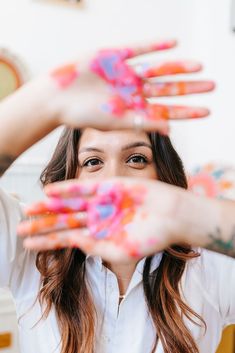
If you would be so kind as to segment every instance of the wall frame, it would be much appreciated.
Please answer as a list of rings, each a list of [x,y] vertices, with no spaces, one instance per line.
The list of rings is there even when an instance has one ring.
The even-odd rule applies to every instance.
[[[83,6],[84,2],[84,0],[40,0],[40,2],[42,2],[54,5],[59,5],[63,6],[79,8],[79,7],[81,8]]]

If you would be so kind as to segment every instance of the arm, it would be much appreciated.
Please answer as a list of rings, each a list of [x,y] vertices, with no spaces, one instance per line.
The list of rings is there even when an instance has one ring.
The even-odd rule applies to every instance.
[[[141,115],[144,122],[143,126],[146,131],[158,131],[164,133],[168,131],[167,119],[197,118],[208,115],[208,109],[198,108],[170,106],[149,103],[146,98],[178,95],[205,92],[212,90],[214,85],[211,81],[168,82],[164,83],[160,82],[153,83],[149,78],[179,73],[187,74],[202,69],[199,63],[177,62],[164,63],[155,67],[147,67],[146,63],[139,64],[136,71],[127,64],[126,60],[142,54],[165,49],[169,49],[175,45],[175,41],[170,41],[136,49],[108,50],[101,51],[94,58],[80,64],[74,63],[57,69],[45,76],[34,80],[0,103],[0,177],[20,154],[61,124],[76,128],[82,128],[86,126],[91,126],[95,128],[108,129],[132,128],[136,126],[136,112]]]
[[[196,196],[189,192],[183,192],[180,196],[179,205],[181,205],[178,209],[178,221],[181,225],[183,238],[187,242],[195,246],[200,246],[235,258],[235,201],[214,199]]]
[[[132,257],[142,258],[160,251],[174,244],[187,243],[195,247],[203,247],[235,257],[234,225],[235,202],[223,201],[199,197],[190,192],[174,186],[157,181],[143,180],[126,178],[116,179],[108,181],[109,186],[105,187],[105,181],[83,183],[76,180],[56,183],[46,186],[45,191],[49,197],[47,201],[34,204],[27,211],[29,216],[38,215],[37,219],[32,222],[23,222],[18,229],[20,236],[33,235],[25,240],[26,247],[37,250],[47,250],[62,247],[71,247],[77,246],[87,253],[99,255],[106,260],[126,261]],[[108,219],[99,218],[98,210],[103,207],[105,200],[110,200],[109,194],[111,189],[112,195],[112,205],[116,206],[110,210],[118,210],[117,214],[108,212]],[[127,194],[130,204],[128,209],[129,215],[123,209],[123,222],[119,207],[120,197],[124,201]],[[63,225],[60,216],[66,212],[68,220],[63,217]],[[51,212],[55,213],[51,217],[47,214]],[[103,233],[102,238],[96,235]],[[118,194],[117,200],[113,195]],[[69,210],[67,204],[72,205]],[[111,206],[109,201],[107,207]]]
[[[0,103],[0,177],[4,173],[17,157],[31,146],[50,132],[59,125],[59,121],[53,116],[48,104],[45,103],[48,101],[48,92],[44,89],[48,83],[43,79],[41,80],[33,81],[23,87]]]

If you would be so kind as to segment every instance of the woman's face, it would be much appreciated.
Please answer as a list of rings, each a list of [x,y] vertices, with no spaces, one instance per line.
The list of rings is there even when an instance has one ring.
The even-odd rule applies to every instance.
[[[124,177],[140,177],[152,179],[157,179],[157,174],[153,157],[152,148],[148,135],[145,132],[137,133],[133,131],[126,130],[108,131],[102,131],[90,128],[88,128],[83,131],[78,148],[78,155],[79,165],[77,175],[79,179],[100,179],[123,176]]]

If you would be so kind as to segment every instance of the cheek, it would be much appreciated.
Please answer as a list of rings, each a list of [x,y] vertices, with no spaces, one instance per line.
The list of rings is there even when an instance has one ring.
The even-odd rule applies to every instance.
[[[147,166],[144,170],[143,169],[144,177],[145,177],[149,179],[157,180],[158,178],[157,169],[154,161],[153,161],[148,165]]]
[[[154,160],[154,162],[148,167],[150,167],[149,172],[150,175],[149,178],[152,179],[158,180],[158,174],[156,165]]]
[[[79,167],[76,174],[76,178],[80,180],[85,180],[89,178],[89,176],[93,175],[88,173],[87,173],[83,170],[85,169],[81,169]]]
[[[146,174],[146,178],[157,180],[158,178],[158,177],[155,165],[151,165],[145,170]]]
[[[136,169],[128,168],[128,175],[126,176],[133,177],[139,177],[149,179],[157,180],[158,178],[155,166],[150,165],[145,168],[140,170]]]
[[[76,174],[75,178],[81,180],[87,179],[86,178],[81,168],[78,168]]]
[[[104,179],[104,177],[102,173],[102,170],[94,172],[88,172],[84,169],[78,169],[76,174],[76,178],[80,180],[100,180]]]

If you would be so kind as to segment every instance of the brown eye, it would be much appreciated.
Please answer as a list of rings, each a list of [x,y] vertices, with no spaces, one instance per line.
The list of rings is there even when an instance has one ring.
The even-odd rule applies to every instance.
[[[92,158],[90,159],[85,161],[82,165],[82,167],[94,167],[98,166],[102,164],[102,161],[97,158]]]
[[[136,164],[147,164],[148,162],[147,158],[145,156],[141,155],[134,155],[130,157],[127,161],[127,163]]]

